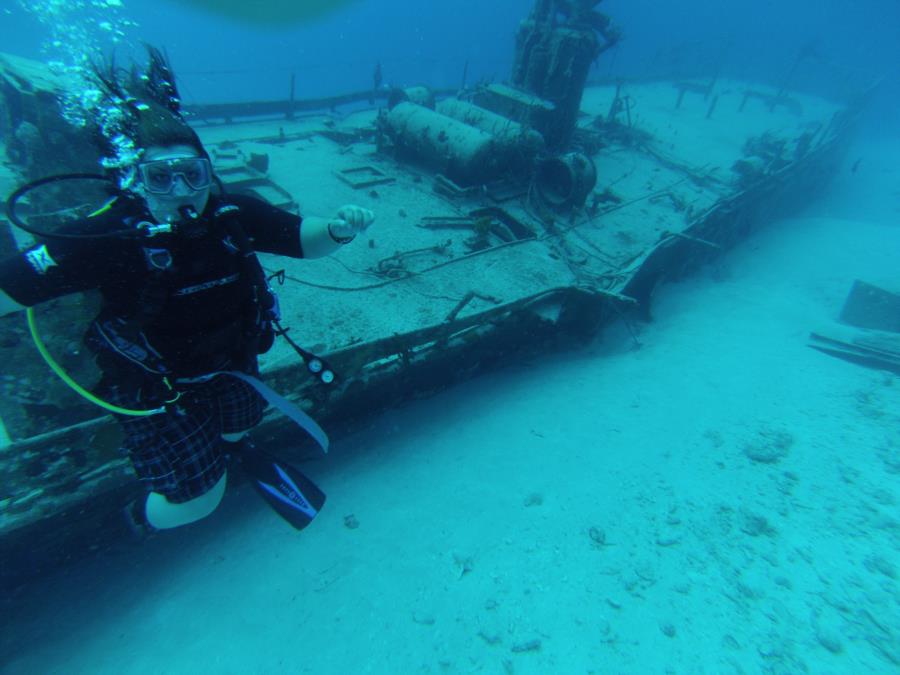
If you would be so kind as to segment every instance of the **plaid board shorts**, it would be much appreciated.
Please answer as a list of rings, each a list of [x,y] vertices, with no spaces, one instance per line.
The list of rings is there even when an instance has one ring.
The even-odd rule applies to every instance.
[[[146,489],[164,495],[171,503],[181,503],[203,495],[217,483],[224,474],[226,466],[223,454],[221,434],[245,431],[260,423],[267,402],[254,388],[242,380],[226,375],[220,375],[208,381],[191,385],[183,390],[181,398],[164,413],[143,417],[115,415],[122,426],[126,437],[123,449],[127,450],[136,474]],[[121,406],[135,406],[134,398],[114,392],[106,400]]]

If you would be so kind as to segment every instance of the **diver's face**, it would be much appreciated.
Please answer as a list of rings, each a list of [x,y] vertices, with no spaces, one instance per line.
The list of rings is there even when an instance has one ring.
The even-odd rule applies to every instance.
[[[204,211],[210,194],[211,168],[207,159],[201,156],[193,147],[186,145],[152,146],[146,149],[138,167],[140,191],[151,214],[158,223],[180,223],[190,218],[189,213],[199,216]]]

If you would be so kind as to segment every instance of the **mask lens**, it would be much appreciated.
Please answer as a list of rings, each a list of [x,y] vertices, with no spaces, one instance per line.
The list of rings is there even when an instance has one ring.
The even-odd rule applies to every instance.
[[[148,167],[142,172],[145,186],[149,191],[157,193],[168,193],[172,188],[174,177],[171,171],[163,164],[158,166],[152,166]]]
[[[204,158],[195,158],[193,159],[178,160],[173,168],[175,175],[180,174],[191,188],[195,190],[200,190],[210,186],[210,173],[209,162]]]
[[[149,192],[160,194],[167,194],[171,192],[174,186],[176,176],[180,176],[192,190],[203,190],[211,185],[211,172],[209,161],[205,158],[182,158],[184,159],[163,160],[148,162],[139,165],[140,174],[145,187]]]

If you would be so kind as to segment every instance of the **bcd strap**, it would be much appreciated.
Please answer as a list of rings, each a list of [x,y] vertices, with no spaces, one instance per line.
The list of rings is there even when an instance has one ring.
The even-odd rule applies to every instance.
[[[245,232],[238,219],[239,207],[232,205],[224,205],[214,212],[215,219],[222,223],[232,242],[241,255],[242,270],[251,282],[255,292],[255,299],[263,313],[273,312],[277,306],[276,296],[270,289],[261,264]],[[279,318],[273,315],[263,317],[268,320],[273,320]]]
[[[324,452],[328,452],[330,442],[326,433],[311,417],[295,404],[279,394],[255,377],[239,371],[218,371],[195,378],[186,378],[177,380],[179,384],[193,384],[208,381],[220,375],[226,375],[234,377],[250,385],[270,404],[284,414],[296,424],[305,430],[318,444]]]

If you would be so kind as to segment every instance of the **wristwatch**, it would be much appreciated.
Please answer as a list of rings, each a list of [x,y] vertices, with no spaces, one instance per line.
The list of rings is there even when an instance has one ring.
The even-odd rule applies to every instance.
[[[348,237],[340,237],[334,234],[332,227],[332,223],[329,222],[327,226],[328,233],[332,240],[341,245],[349,244],[355,238],[356,234],[354,234]]]

